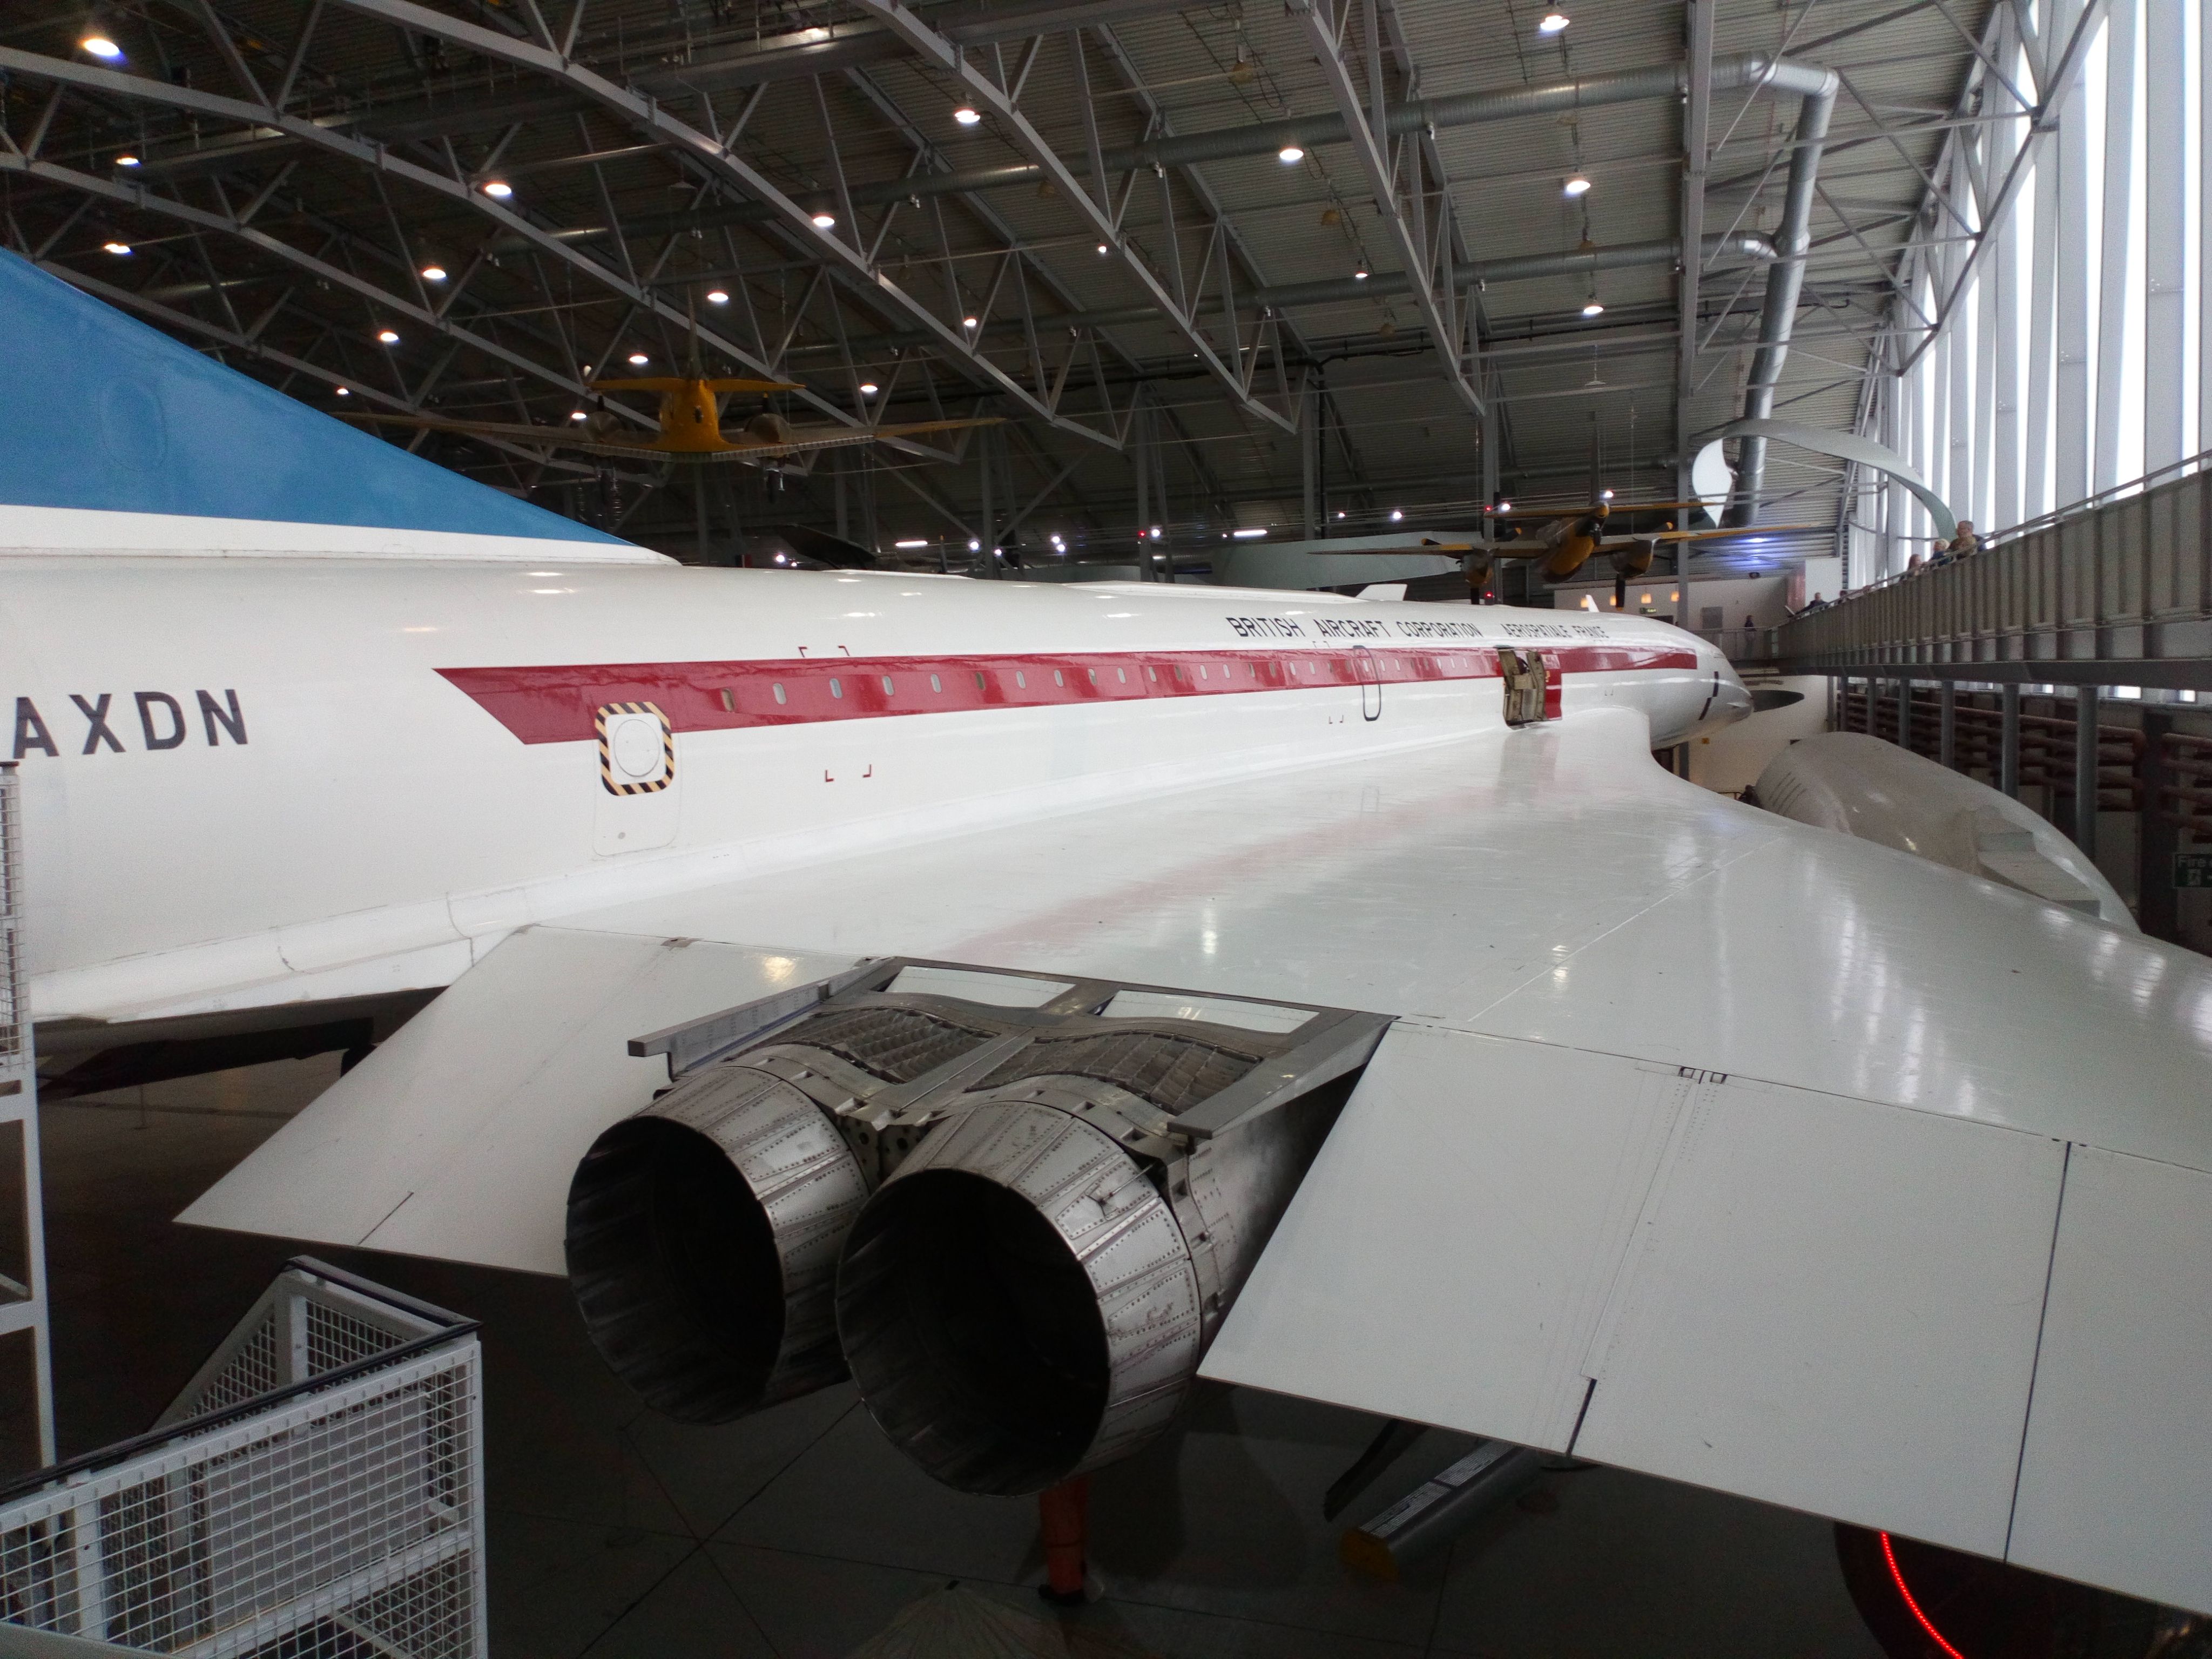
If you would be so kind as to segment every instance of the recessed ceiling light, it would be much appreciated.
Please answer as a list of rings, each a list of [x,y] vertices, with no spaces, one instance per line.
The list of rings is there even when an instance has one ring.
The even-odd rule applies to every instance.
[[[632,366],[644,367],[649,361],[649,356],[646,354],[641,352],[629,355],[628,361]]]
[[[424,280],[435,283],[446,281],[448,274],[443,267],[434,263],[422,268],[421,274]]]
[[[970,106],[964,106],[953,110],[953,119],[962,126],[971,127],[979,124],[982,118],[979,112]]]
[[[118,257],[131,255],[133,250],[130,245],[122,241],[112,240],[106,242],[103,246],[106,252]]]
[[[1286,165],[1295,164],[1304,160],[1306,153],[1304,149],[1294,142],[1285,145],[1279,151],[1279,161]]]
[[[834,228],[836,222],[835,216],[826,211],[814,213],[810,221],[817,229],[827,230]]]
[[[1571,198],[1582,196],[1592,189],[1591,182],[1587,177],[1577,174],[1566,180],[1563,187],[1565,194]]]
[[[1537,24],[1538,33],[1547,36],[1559,34],[1570,26],[1571,19],[1563,12],[1553,11],[1546,15]]]
[[[348,397],[351,395],[349,388],[342,386],[335,388],[335,395],[341,397]]]
[[[1605,308],[1600,301],[1593,299],[1585,303],[1581,309],[1581,314],[1585,317],[1594,317],[1601,313]]]
[[[706,298],[710,304],[721,305],[729,302],[730,296],[727,292],[720,289],[713,289],[707,294]]]
[[[1102,242],[1097,245],[1097,252],[1101,256],[1107,256],[1110,251],[1108,244]]]
[[[979,326],[979,319],[975,316],[970,315],[963,318],[963,327],[972,331]]]
[[[125,154],[116,156],[114,164],[120,167],[136,167],[141,165],[141,158],[134,154]]]
[[[387,345],[397,344],[401,337],[395,331],[386,329],[379,331],[377,337],[380,343]]]
[[[872,397],[876,395],[879,389],[877,383],[871,381],[863,381],[858,389],[863,397]]]
[[[481,187],[484,194],[495,200],[506,200],[513,195],[512,186],[503,180],[493,179],[483,183]]]
[[[113,61],[124,56],[121,47],[111,39],[102,34],[92,33],[81,39],[80,46],[82,51],[102,60]]]

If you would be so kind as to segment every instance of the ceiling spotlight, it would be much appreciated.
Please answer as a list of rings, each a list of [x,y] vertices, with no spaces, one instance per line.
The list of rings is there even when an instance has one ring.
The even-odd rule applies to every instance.
[[[1265,538],[1268,532],[1265,528],[1253,527],[1255,528],[1239,528],[1231,532],[1232,539],[1253,539]]]
[[[879,388],[877,383],[871,381],[863,381],[859,387],[860,393],[865,397],[872,397],[877,395]]]
[[[962,320],[963,328],[975,331],[979,325],[979,320],[977,317],[970,315],[963,317]]]
[[[629,354],[628,361],[633,367],[642,367],[649,362],[649,356],[641,352]]]
[[[968,548],[970,552],[979,551],[981,547],[980,540],[971,538],[968,543]]]
[[[348,397],[351,395],[349,388],[342,386],[335,388],[335,395],[341,397]]]
[[[1601,302],[1594,298],[1586,302],[1581,309],[1581,314],[1587,318],[1601,314],[1605,308]]]
[[[726,304],[731,297],[727,292],[718,289],[709,291],[705,296],[708,303],[717,305]]]
[[[1510,513],[1513,507],[1510,501],[1504,501],[1498,503],[1497,510],[1500,513]]]
[[[1107,243],[1102,242],[1097,245],[1097,252],[1103,257],[1108,255],[1110,250]]]
[[[1614,493],[1610,488],[1602,489],[1600,493],[1600,500],[1609,502],[1613,498]]]
[[[1149,533],[1150,539],[1158,540],[1161,538],[1163,534],[1162,529],[1157,526],[1150,529]]]
[[[982,118],[981,113],[971,106],[963,106],[952,111],[953,119],[963,127],[972,127],[979,124]]]
[[[1538,23],[1537,29],[1540,33],[1547,36],[1556,35],[1563,32],[1570,26],[1571,19],[1563,12],[1553,11],[1547,14]]]
[[[1591,182],[1587,177],[1577,174],[1566,180],[1563,187],[1565,194],[1571,198],[1581,197],[1592,188]]]
[[[82,38],[79,43],[81,49],[88,54],[106,61],[113,61],[123,58],[123,52],[119,46],[111,39],[97,33],[91,33]]]
[[[812,214],[811,222],[816,228],[825,231],[833,228],[836,222],[835,216],[826,211],[822,211]]]
[[[1334,516],[1337,520],[1341,520],[1345,518],[1346,514],[1345,511],[1340,509],[1335,512]]]
[[[1286,165],[1295,164],[1304,159],[1305,150],[1295,142],[1285,145],[1279,152],[1279,161]]]
[[[141,158],[132,153],[118,155],[115,159],[114,165],[119,167],[137,167],[142,164]]]
[[[1401,521],[1404,516],[1401,510],[1394,508],[1390,513],[1389,517],[1390,521],[1395,523]]]
[[[434,263],[422,268],[421,276],[425,281],[437,283],[445,281],[447,277],[447,271],[441,266]]]
[[[500,179],[484,181],[481,187],[483,193],[493,199],[502,201],[510,198],[514,191],[510,184]]]
[[[1369,279],[1370,272],[1363,264],[1353,272],[1354,280],[1364,281]]]
[[[400,337],[397,332],[389,329],[385,329],[379,331],[377,337],[380,343],[388,346],[398,343]]]
[[[130,245],[122,241],[110,240],[103,245],[104,250],[112,255],[119,257],[131,255],[133,250]]]
[[[570,417],[571,422],[582,422],[588,419],[587,411],[580,409],[572,411]]]
[[[927,547],[929,544],[926,538],[910,538],[895,541],[894,545],[896,549],[905,550],[917,550]]]

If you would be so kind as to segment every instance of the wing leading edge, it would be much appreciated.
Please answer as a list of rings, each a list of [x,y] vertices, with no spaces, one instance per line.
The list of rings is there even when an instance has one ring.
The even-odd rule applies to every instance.
[[[2212,1242],[2212,1122],[2198,1084],[2212,1055],[2212,973],[2200,959],[1883,848],[1789,824],[1678,782],[1649,763],[1640,719],[1601,711],[1569,722],[1194,790],[1149,805],[1141,836],[1114,807],[569,918],[513,938],[187,1213],[192,1220],[555,1271],[567,1176],[582,1144],[647,1097],[659,1075],[619,1054],[620,1037],[745,999],[777,979],[900,954],[1371,1011],[1397,1017],[1204,1364],[1208,1376],[1517,1440],[1858,1521],[2188,1606],[2212,1606],[2212,1457],[2194,1430],[2212,1402],[2212,1320],[2198,1292]]]

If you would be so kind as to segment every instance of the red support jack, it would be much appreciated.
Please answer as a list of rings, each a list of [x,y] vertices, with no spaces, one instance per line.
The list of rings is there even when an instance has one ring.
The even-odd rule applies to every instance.
[[[1086,1552],[1088,1476],[1078,1476],[1045,1489],[1039,1495],[1040,1522],[1046,1568],[1046,1582],[1038,1588],[1041,1597],[1061,1606],[1079,1606],[1090,1600]]]

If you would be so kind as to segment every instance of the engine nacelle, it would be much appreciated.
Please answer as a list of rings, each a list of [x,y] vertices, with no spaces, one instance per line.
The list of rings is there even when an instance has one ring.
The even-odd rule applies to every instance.
[[[1655,561],[1656,543],[1647,542],[1614,550],[1610,556],[1616,576],[1630,580],[1639,578],[1649,573]]]
[[[1217,1070],[1241,1076],[1258,1057],[1215,1048],[1224,1033],[1182,1036],[1152,1029],[1117,1040],[1124,1065],[1091,1065],[1090,1075],[1049,1071],[981,1093],[932,1134],[870,1200],[848,1238],[838,1281],[837,1318],[852,1375],[879,1427],[928,1474],[962,1491],[1004,1495],[1031,1492],[1133,1452],[1173,1421],[1195,1380],[1199,1363],[1340,1110],[1349,1085],[1323,1086],[1227,1134],[1186,1143],[1173,1132],[1174,1111],[1136,1090],[1155,1079]],[[1042,1069],[1068,1062],[1043,1043],[1021,1063]]]
[[[962,1491],[1029,1492],[1132,1452],[1171,1422],[1194,1384],[1200,1362],[1389,1022],[1379,1017],[896,963],[872,968],[795,1023],[777,1024],[813,988],[662,1033],[677,1079],[653,1104],[601,1133],[571,1182],[567,1249],[572,1285],[592,1339],[611,1368],[658,1409],[688,1421],[716,1423],[852,1376],[877,1423],[926,1471]]]

